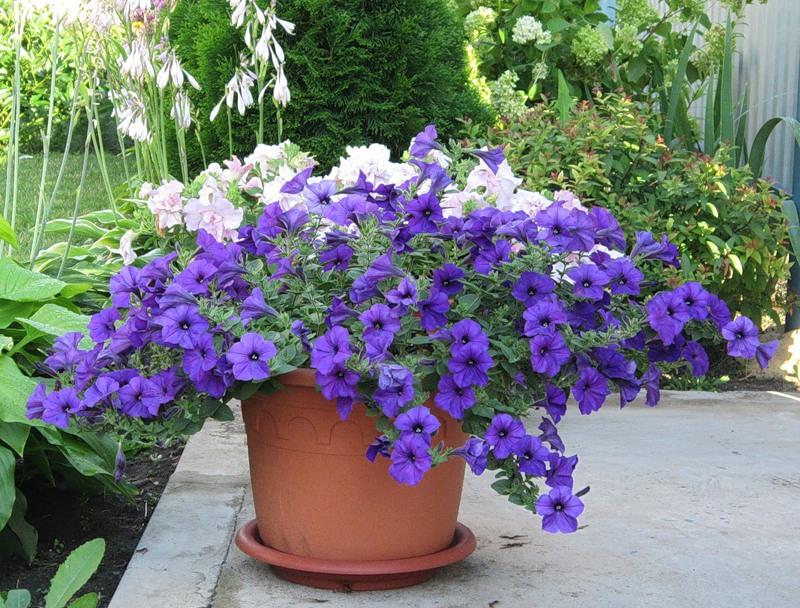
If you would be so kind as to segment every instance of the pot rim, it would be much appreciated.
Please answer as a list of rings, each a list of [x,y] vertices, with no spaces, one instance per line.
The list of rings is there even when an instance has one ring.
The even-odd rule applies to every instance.
[[[315,371],[309,368],[299,368],[289,372],[273,377],[273,379],[283,385],[288,386],[307,387],[314,388],[317,386],[316,381],[316,376]]]

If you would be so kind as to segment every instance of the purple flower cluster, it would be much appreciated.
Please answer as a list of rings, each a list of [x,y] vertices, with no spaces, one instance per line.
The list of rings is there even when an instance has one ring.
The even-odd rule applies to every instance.
[[[583,416],[597,412],[614,392],[623,407],[641,395],[648,406],[658,403],[663,365],[701,375],[708,371],[709,357],[693,331],[704,325],[718,331],[731,356],[752,359],[766,367],[777,343],[762,344],[752,320],[733,316],[725,303],[696,283],[660,290],[645,278],[644,267],[679,266],[678,249],[665,239],[640,231],[629,253],[622,228],[606,209],[585,209],[564,193],[535,214],[485,207],[459,218],[442,206],[442,198],[454,192],[450,177],[431,157],[442,153],[433,126],[416,136],[411,151],[417,176],[399,184],[371,183],[362,172],[355,185],[339,191],[331,180],[314,180],[306,169],[286,186],[312,204],[285,209],[277,201],[266,205],[255,225],[240,228],[238,242],[222,244],[200,231],[196,254],[180,264],[173,253],[139,268],[128,266],[110,281],[111,306],[93,316],[87,329],[94,346],[83,350],[79,333],[60,337],[45,363],[57,379],[53,391],[40,384],[28,402],[28,415],[62,427],[108,421],[165,422],[195,416],[192,404],[231,399],[246,385],[259,386],[273,376],[304,366],[313,368],[321,395],[335,404],[342,419],[364,405],[378,421],[379,436],[367,449],[367,458],[387,457],[391,474],[399,483],[417,485],[431,468],[451,456],[463,458],[475,474],[496,471],[498,491],[542,516],[545,531],[573,532],[584,506],[572,480],[578,456],[567,456],[557,426],[567,414],[570,396]],[[446,446],[439,434],[443,420],[460,422],[470,436],[463,446]],[[498,173],[505,162],[500,149],[474,152],[491,172]],[[529,428],[531,409],[542,415]]]

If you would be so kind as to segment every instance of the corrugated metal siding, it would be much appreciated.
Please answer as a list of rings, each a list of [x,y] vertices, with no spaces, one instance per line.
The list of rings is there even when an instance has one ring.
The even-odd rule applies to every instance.
[[[796,117],[798,113],[798,93],[800,74],[800,0],[769,0],[768,5],[757,4],[746,6],[743,24],[737,29],[743,36],[737,39],[737,54],[734,60],[735,85],[738,95],[742,95],[746,86],[749,91],[748,137],[750,142],[764,122],[775,116],[787,116]],[[785,125],[781,125],[774,132],[768,144],[764,175],[772,178],[780,185],[788,190],[792,187],[795,153],[795,145],[793,137]],[[714,22],[725,23],[728,10],[716,0],[708,0],[709,15]],[[691,111],[702,121],[703,105],[702,100]],[[663,11],[667,9],[665,1],[651,0],[656,7]]]

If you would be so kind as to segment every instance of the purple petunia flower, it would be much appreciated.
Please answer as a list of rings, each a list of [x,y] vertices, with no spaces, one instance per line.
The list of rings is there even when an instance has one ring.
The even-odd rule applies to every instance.
[[[42,418],[44,411],[44,403],[47,397],[47,386],[43,383],[39,383],[29,397],[26,403],[26,410],[25,415],[29,420],[40,419]]]
[[[133,418],[141,418],[145,419],[151,416],[148,406],[144,400],[146,381],[143,377],[137,375],[133,377],[119,389],[118,393],[123,413]]]
[[[403,435],[396,441],[391,454],[391,463],[389,471],[393,478],[400,483],[415,486],[421,481],[423,476],[432,467],[432,459],[428,451],[428,446],[423,438],[417,435]]]
[[[368,277],[366,273],[354,280],[348,293],[348,296],[353,304],[360,304],[367,301],[381,293],[376,281]]]
[[[165,343],[187,349],[192,348],[195,338],[208,331],[208,322],[199,312],[197,306],[179,305],[168,309],[155,319],[155,323],[161,326],[161,338]]]
[[[391,253],[387,253],[375,259],[368,269],[365,274],[369,281],[375,283],[382,281],[391,277],[403,278],[405,276],[402,270],[397,267],[393,262]]]
[[[547,243],[557,250],[565,250],[569,245],[572,240],[572,233],[576,225],[575,217],[561,205],[553,204],[538,213],[535,218],[535,222],[539,228],[539,238]]]
[[[439,291],[451,296],[458,294],[463,290],[463,284],[461,281],[465,275],[464,271],[452,263],[446,263],[443,267],[434,271],[433,276],[433,286]]]
[[[555,287],[555,283],[550,277],[534,272],[527,271],[522,273],[512,289],[512,296],[526,307],[533,306],[541,297],[553,293]]]
[[[550,420],[543,417],[541,422],[537,428],[542,431],[539,437],[542,442],[550,443],[551,447],[559,452],[564,452],[565,446],[557,431],[555,424]]]
[[[140,296],[139,276],[140,270],[133,266],[124,266],[121,271],[110,279],[109,288],[113,306],[119,308],[125,308],[130,306],[132,295]]]
[[[340,271],[347,270],[350,261],[354,253],[352,248],[345,244],[341,244],[331,249],[328,249],[320,253],[319,259],[323,266],[324,270],[329,271],[335,270]]]
[[[387,364],[380,367],[378,378],[378,389],[374,392],[373,397],[385,415],[391,417],[397,416],[400,411],[404,406],[412,401],[414,397],[413,376],[410,370],[400,364]]]
[[[339,298],[334,296],[331,304],[326,311],[326,315],[325,319],[326,325],[329,329],[342,324],[349,319],[357,317],[358,313],[354,310],[345,305],[343,301]]]
[[[575,398],[578,402],[580,412],[585,415],[598,410],[603,404],[607,396],[610,392],[608,385],[607,379],[595,369],[591,367],[585,367],[579,371],[579,379],[572,388],[572,392]]]
[[[656,241],[652,233],[643,231],[636,234],[636,242],[630,254],[631,259],[641,256],[642,260],[657,260],[661,261],[665,264],[680,268],[680,264],[677,247],[669,242],[666,234],[663,234],[660,242]]]
[[[604,294],[604,287],[609,283],[609,277],[594,264],[581,264],[580,266],[570,269],[566,275],[574,281],[573,292],[579,297],[594,300],[598,300],[602,298]]]
[[[442,209],[439,200],[434,192],[427,192],[408,202],[405,208],[405,210],[408,215],[408,222],[407,226],[410,233],[414,235],[422,233],[434,233],[438,232],[438,225],[443,219]]]
[[[102,343],[113,335],[116,329],[115,323],[122,318],[116,308],[107,308],[91,316],[87,326],[91,339],[97,343]]]
[[[395,428],[403,433],[415,434],[426,439],[429,444],[431,437],[440,428],[441,424],[437,417],[430,412],[429,408],[422,406],[417,406],[399,415],[394,423]]]
[[[779,345],[779,340],[774,340],[770,342],[759,344],[756,350],[756,360],[761,369],[764,369],[768,366],[770,361],[773,357]]]
[[[651,406],[651,407],[657,405],[660,399],[660,388],[661,370],[654,364],[650,364],[647,371],[641,376],[640,383],[646,392],[646,405]]]
[[[177,394],[183,387],[183,383],[177,377],[174,369],[168,369],[157,374],[146,380],[142,396],[142,401],[147,408],[150,415],[154,416],[158,415],[161,406],[169,403],[174,400]]]
[[[204,373],[210,371],[217,365],[218,357],[212,336],[208,332],[197,337],[194,343],[194,347],[185,351],[183,355],[183,369],[191,380],[196,380],[202,377]]]
[[[481,475],[485,470],[487,465],[489,449],[489,445],[484,440],[477,437],[470,437],[463,446],[454,450],[452,454],[462,457],[466,462],[474,475]]]
[[[691,317],[696,320],[705,320],[708,316],[709,294],[698,282],[686,282],[675,290],[676,296],[681,298]]]
[[[605,246],[611,249],[616,249],[620,251],[625,251],[626,247],[624,232],[622,228],[616,219],[608,210],[601,207],[593,207],[589,210],[589,214],[593,221],[596,227],[595,239],[597,243]]]
[[[471,150],[471,154],[482,160],[493,173],[496,175],[500,165],[506,160],[505,157],[502,145],[488,150],[483,150],[479,149]]]
[[[496,458],[501,459],[506,458],[512,454],[516,445],[525,435],[525,430],[521,421],[506,413],[495,414],[492,420],[484,435],[485,440],[493,449],[493,453]]]
[[[458,350],[448,362],[448,368],[452,375],[456,384],[461,387],[484,386],[488,383],[488,370],[495,364],[485,347],[475,343],[470,343]]]
[[[452,326],[449,333],[451,340],[451,354],[455,355],[469,344],[475,344],[485,349],[489,348],[489,340],[479,323],[471,319],[463,319]]]
[[[210,284],[213,280],[218,270],[217,266],[205,259],[195,259],[181,272],[175,278],[174,283],[180,285],[188,292],[197,295],[208,295],[210,292]]]
[[[555,332],[536,335],[529,342],[531,357],[531,366],[535,372],[545,374],[550,377],[555,376],[560,371],[562,366],[569,361],[571,357],[571,353],[566,343],[561,334]]]
[[[87,410],[93,408],[99,404],[115,407],[118,405],[118,400],[114,399],[114,396],[120,387],[119,382],[110,376],[102,375],[85,391],[82,401],[82,409]]]
[[[311,333],[302,320],[294,320],[291,325],[291,333],[299,337],[303,348],[306,352],[310,353],[312,347],[307,335]]]
[[[434,398],[436,405],[447,412],[454,418],[458,420],[462,419],[465,411],[473,406],[477,400],[474,391],[471,387],[459,387],[455,382],[453,377],[449,375],[443,375],[438,382],[438,390]]]
[[[536,513],[542,516],[542,530],[553,533],[569,533],[577,531],[577,518],[584,511],[584,504],[578,497],[573,495],[570,489],[561,486],[551,489],[549,494],[540,496],[536,503]]]
[[[606,265],[604,270],[608,277],[610,290],[612,294],[617,295],[623,294],[630,295],[640,295],[640,285],[644,278],[644,274],[627,258],[619,258],[609,261]]]
[[[227,360],[231,365],[234,378],[241,381],[266,380],[270,375],[269,361],[277,354],[277,350],[272,342],[266,340],[257,333],[245,333],[239,341],[231,346],[226,355]]]
[[[732,321],[732,316],[729,308],[727,304],[717,296],[713,294],[708,294],[707,300],[708,308],[708,316],[720,331],[721,331],[723,327]]]
[[[45,359],[45,364],[52,370],[56,372],[71,371],[79,364],[86,352],[79,348],[79,344],[83,338],[83,334],[79,332],[69,332],[55,339],[52,349],[52,353]]]
[[[741,316],[724,326],[721,331],[722,335],[727,341],[727,353],[731,356],[749,359],[755,357],[759,343],[759,330],[749,318],[745,316]]]
[[[316,381],[320,388],[322,395],[329,400],[337,400],[337,406],[340,406],[339,399],[343,400],[340,410],[340,415],[344,420],[349,414],[349,410],[352,406],[353,400],[357,398],[358,394],[356,387],[360,378],[358,373],[348,369],[342,364],[336,364],[326,373],[317,370],[316,377]]]
[[[447,323],[447,319],[446,314],[449,310],[450,306],[448,298],[445,293],[436,291],[431,291],[429,298],[419,301],[418,306],[418,310],[420,314],[420,323],[423,328],[429,331],[437,329]]]
[[[492,246],[481,249],[480,253],[475,260],[474,265],[474,270],[480,274],[487,275],[500,263],[508,261],[510,256],[511,248],[509,241],[504,239],[496,241]]]
[[[530,435],[526,435],[514,446],[514,453],[517,457],[519,462],[518,467],[520,472],[536,476],[544,477],[546,474],[546,465],[550,453],[548,449],[544,446],[539,438]]]
[[[709,359],[707,353],[699,343],[695,341],[691,341],[686,343],[682,351],[682,357],[691,365],[693,376],[698,377],[703,376],[708,372],[709,366]]]
[[[412,140],[409,150],[409,155],[419,158],[424,158],[433,150],[441,150],[441,146],[436,140],[438,135],[434,124],[428,124],[425,129],[417,134]]]
[[[548,457],[549,467],[546,475],[545,484],[552,488],[562,486],[571,490],[573,486],[573,474],[578,462],[578,456],[575,455],[567,457],[557,453],[550,453]]]
[[[535,406],[544,408],[555,423],[559,422],[566,412],[566,407],[567,397],[564,391],[551,383],[548,383],[545,390],[545,394],[544,398],[534,403]]]
[[[558,325],[567,322],[568,318],[566,312],[560,302],[554,297],[544,297],[527,309],[523,314],[525,322],[523,331],[525,336],[532,337],[542,334],[554,334]]]
[[[240,318],[245,326],[251,320],[262,318],[268,316],[277,316],[277,311],[266,303],[261,289],[257,287],[252,290],[250,295],[242,302],[242,310]]]
[[[52,392],[43,399],[42,407],[41,420],[62,429],[68,428],[69,424],[69,415],[80,411],[81,407],[80,400],[75,389],[71,387]]]
[[[390,290],[386,295],[386,300],[389,302],[398,306],[406,307],[415,305],[417,303],[418,295],[417,289],[413,281],[406,277],[401,280],[397,288]]]
[[[365,456],[370,462],[374,462],[379,454],[386,458],[390,458],[390,441],[386,435],[379,435],[368,447]]]
[[[689,311],[681,297],[673,292],[662,292],[653,297],[646,305],[647,316],[650,327],[657,332],[662,342],[666,345],[672,344],[690,317]]]
[[[351,350],[349,341],[350,335],[346,328],[339,326],[334,326],[327,332],[315,340],[313,344],[310,357],[311,365],[313,367],[323,374],[328,374],[345,363],[351,355]]]
[[[365,328],[363,334],[365,342],[373,339],[380,341],[393,336],[400,330],[401,323],[394,310],[385,304],[376,303],[358,317]]]

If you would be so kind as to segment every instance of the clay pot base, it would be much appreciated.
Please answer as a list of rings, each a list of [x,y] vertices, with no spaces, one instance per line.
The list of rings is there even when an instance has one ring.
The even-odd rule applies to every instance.
[[[343,561],[318,559],[293,555],[275,550],[262,543],[258,533],[256,520],[252,520],[237,532],[236,543],[241,551],[259,561],[269,564],[278,576],[291,582],[313,587],[339,591],[367,591],[395,589],[419,584],[431,578],[440,568],[463,560],[476,549],[476,541],[472,531],[461,523],[457,523],[453,542],[448,548],[433,554],[403,559],[372,561]]]

